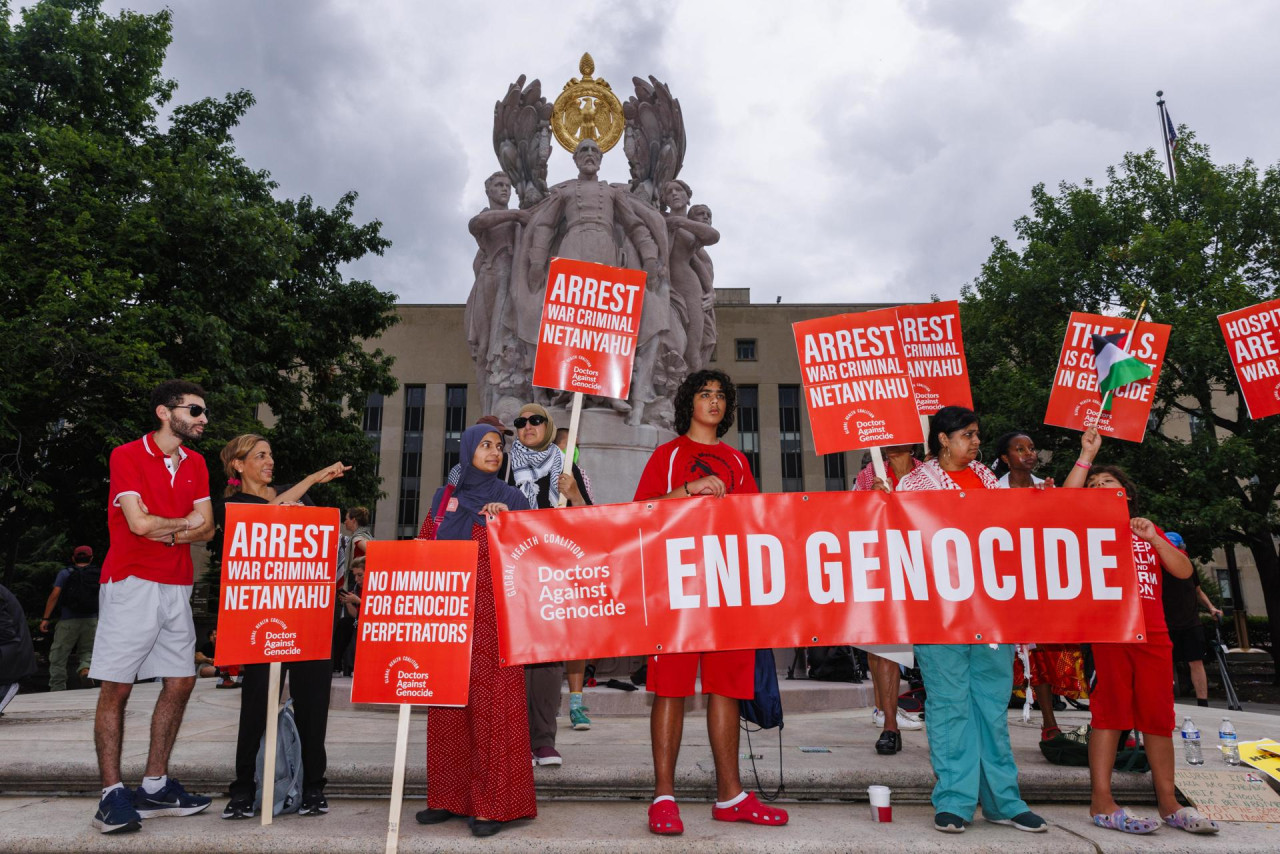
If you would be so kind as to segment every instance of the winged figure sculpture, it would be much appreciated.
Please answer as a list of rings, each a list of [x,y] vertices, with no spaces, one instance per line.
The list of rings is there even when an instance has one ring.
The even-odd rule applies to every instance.
[[[676,178],[682,168],[686,147],[685,129],[679,101],[673,97],[667,85],[650,76],[649,83],[638,77],[633,78],[636,93],[623,104],[625,123],[624,150],[630,165],[630,191],[657,209],[662,210],[661,191],[665,183]]]
[[[546,197],[548,190],[547,181],[547,163],[551,150],[551,126],[552,106],[542,94],[540,81],[536,79],[525,86],[526,75],[521,75],[509,88],[506,96],[495,104],[494,125],[494,149],[501,167],[511,181],[512,187],[518,195],[520,209],[529,208]]]

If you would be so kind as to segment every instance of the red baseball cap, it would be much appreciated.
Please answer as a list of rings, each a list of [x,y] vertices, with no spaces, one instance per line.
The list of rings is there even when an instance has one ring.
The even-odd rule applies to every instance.
[[[84,557],[92,560],[94,554],[93,549],[87,545],[82,545],[75,548],[73,552],[73,559]]]

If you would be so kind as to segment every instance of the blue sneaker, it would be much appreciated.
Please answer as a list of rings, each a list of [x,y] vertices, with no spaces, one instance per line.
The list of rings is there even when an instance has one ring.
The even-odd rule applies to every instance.
[[[205,810],[212,802],[210,798],[187,793],[180,783],[171,776],[163,789],[153,794],[148,794],[141,786],[135,791],[134,804],[138,815],[145,819],[169,816],[189,816]]]
[[[99,807],[92,821],[92,826],[104,833],[118,833],[138,831],[141,826],[141,817],[134,804],[134,792],[127,787],[123,787],[112,790],[100,800]]]

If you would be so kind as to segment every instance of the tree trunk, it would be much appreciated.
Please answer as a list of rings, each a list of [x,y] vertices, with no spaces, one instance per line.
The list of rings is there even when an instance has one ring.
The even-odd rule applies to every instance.
[[[1273,684],[1280,685],[1280,645],[1277,641],[1276,627],[1280,625],[1280,557],[1271,538],[1268,534],[1265,539],[1250,537],[1248,544],[1255,561],[1269,621],[1271,643],[1270,650],[1273,662]]]

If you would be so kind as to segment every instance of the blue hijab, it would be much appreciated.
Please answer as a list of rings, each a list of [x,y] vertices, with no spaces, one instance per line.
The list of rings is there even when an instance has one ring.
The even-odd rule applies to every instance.
[[[457,507],[451,512],[446,512],[437,532],[437,540],[470,540],[473,524],[486,525],[488,519],[480,513],[482,507],[493,502],[501,502],[513,509],[525,509],[529,505],[521,491],[499,479],[496,473],[485,473],[472,464],[477,448],[485,435],[498,432],[491,426],[477,423],[462,433],[460,453],[461,476],[452,497],[457,500]],[[443,487],[436,491],[432,501],[430,513],[433,518],[437,515],[444,491]]]

